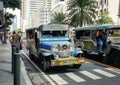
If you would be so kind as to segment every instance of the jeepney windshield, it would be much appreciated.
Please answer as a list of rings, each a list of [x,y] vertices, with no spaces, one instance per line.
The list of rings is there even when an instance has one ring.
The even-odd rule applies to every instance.
[[[76,38],[78,39],[82,37],[90,37],[90,31],[88,30],[83,30],[79,31],[76,31]]]
[[[42,37],[51,37],[64,36],[68,36],[68,35],[67,31],[43,31],[42,33]]]

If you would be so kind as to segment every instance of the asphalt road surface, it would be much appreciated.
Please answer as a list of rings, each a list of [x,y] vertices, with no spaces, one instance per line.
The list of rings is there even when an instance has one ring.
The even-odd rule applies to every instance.
[[[32,81],[33,85],[120,85],[120,70],[117,68],[112,67],[107,65],[101,64],[93,61],[85,60],[85,64],[84,62],[81,67],[78,69],[74,69],[70,66],[60,67],[55,67],[51,68],[48,72],[43,72],[42,69],[42,65],[39,61],[39,60],[32,61],[30,60],[28,55],[28,51],[24,48],[22,52],[23,54],[21,56],[24,63],[30,79]]]

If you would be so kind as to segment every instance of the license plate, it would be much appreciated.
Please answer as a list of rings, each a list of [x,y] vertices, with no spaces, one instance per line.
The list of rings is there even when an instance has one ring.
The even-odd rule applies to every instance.
[[[69,60],[67,61],[65,61],[64,64],[66,65],[73,64],[73,61]]]

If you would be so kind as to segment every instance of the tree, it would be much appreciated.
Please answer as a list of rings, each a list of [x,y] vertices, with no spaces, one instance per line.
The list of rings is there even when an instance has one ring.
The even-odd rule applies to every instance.
[[[3,2],[5,10],[5,14],[4,12],[5,16],[4,15],[5,19],[5,23],[3,27],[4,27],[4,43],[6,43],[6,28],[10,26],[9,25],[13,24],[12,23],[11,18],[15,18],[13,17],[15,16],[9,13],[6,13],[6,8],[10,8],[14,10],[16,8],[20,9],[21,7],[21,0],[0,0],[1,1]]]
[[[68,12],[69,21],[70,25],[77,27],[79,26],[83,26],[88,24],[92,24],[97,15],[97,10],[96,12],[97,4],[96,0],[71,0],[71,1],[68,5],[68,9],[67,9],[69,13]]]
[[[12,19],[16,16],[12,14],[7,12],[5,15],[5,20],[6,18],[5,22],[6,24],[6,28],[7,28],[13,23],[12,20]]]
[[[66,14],[62,13],[64,12],[58,12],[60,13],[55,12],[53,15],[53,20],[50,22],[53,24],[65,24],[66,23],[65,18],[66,20]]]
[[[98,25],[99,24],[114,24],[114,23],[111,17],[107,16],[110,14],[107,12],[101,12],[99,19],[96,21]]]
[[[0,0],[1,1],[4,3],[4,7],[6,8],[10,8],[14,10],[16,8],[20,9],[21,7],[21,0]]]

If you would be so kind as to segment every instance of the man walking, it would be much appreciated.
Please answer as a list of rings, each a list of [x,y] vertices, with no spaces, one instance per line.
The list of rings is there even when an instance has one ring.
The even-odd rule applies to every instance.
[[[21,34],[23,32],[19,31],[17,34],[14,30],[13,32],[13,35],[11,35],[10,39],[9,39],[12,45],[12,47],[15,47],[16,51],[16,53],[19,53],[19,49],[20,51],[21,49],[24,45],[23,44],[23,40]]]

